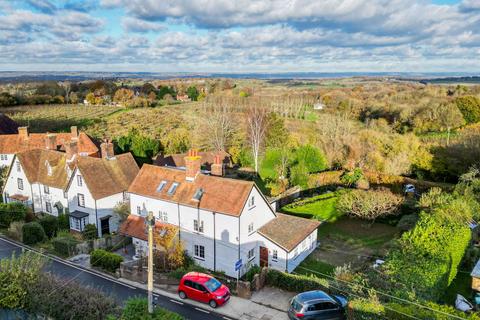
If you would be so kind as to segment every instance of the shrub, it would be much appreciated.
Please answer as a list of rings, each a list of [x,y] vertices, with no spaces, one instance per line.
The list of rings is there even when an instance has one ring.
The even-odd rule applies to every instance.
[[[91,265],[94,266],[99,267],[107,271],[111,272],[115,272],[120,266],[121,262],[123,262],[123,257],[117,254],[108,252],[108,251],[102,249],[98,249],[91,252],[90,261]]]
[[[53,239],[52,242],[55,252],[63,256],[70,256],[74,254],[75,252],[76,246],[79,242],[73,237],[69,237],[63,236],[62,237],[58,237]]]
[[[397,224],[397,228],[398,228],[402,231],[407,231],[413,228],[418,220],[418,215],[416,214],[410,214],[402,216]]]
[[[375,299],[357,298],[350,301],[348,305],[348,311],[349,319],[362,320],[375,320],[385,318],[385,308]]]
[[[43,228],[47,237],[50,238],[54,237],[57,233],[59,224],[58,222],[58,218],[54,216],[50,215],[46,215],[46,216],[42,218],[39,222]]]
[[[96,289],[83,286],[75,282],[70,282],[66,286],[64,280],[45,273],[39,280],[29,288],[27,298],[25,309],[35,314],[46,316],[50,319],[69,319],[74,320],[93,319],[102,320],[106,318],[108,314],[118,314],[118,308],[114,300]]]
[[[252,281],[255,274],[259,274],[261,270],[261,268],[257,265],[255,265],[252,267],[245,273],[244,278],[245,280],[250,282]]]
[[[266,284],[275,287],[288,291],[295,292],[300,292],[312,290],[322,290],[333,293],[328,280],[311,275],[310,276],[302,275],[290,274],[283,272],[271,269],[267,271]]]
[[[70,229],[70,225],[69,218],[68,214],[60,214],[58,217],[58,230],[68,230]]]
[[[14,240],[22,242],[23,235],[22,232],[24,222],[20,221],[15,221],[11,223],[9,229],[8,227],[7,233],[8,237],[14,239]]]
[[[368,191],[360,190],[353,190],[347,193],[343,193],[339,198],[337,204],[337,208],[340,212],[362,219],[374,221],[376,218],[396,214],[404,198],[394,194],[386,188],[381,190],[372,190]]]
[[[28,210],[28,208],[22,204],[17,202],[12,202],[7,204],[1,203],[0,206],[0,226],[8,228],[13,221],[19,221],[24,220]]]
[[[127,300],[127,301],[123,310],[120,320],[145,320],[149,319],[156,320],[180,320],[185,319],[178,314],[169,311],[159,307],[155,308],[153,314],[148,314],[148,304],[146,299],[142,298],[131,298]]]
[[[324,155],[321,150],[313,146],[309,145],[303,145],[298,148],[295,152],[295,163],[303,163],[306,167],[308,173],[313,173],[325,170],[327,167],[327,161]]]
[[[43,241],[46,239],[46,235],[44,230],[43,228],[39,223],[35,222],[31,222],[24,224],[22,228],[22,234],[23,242],[28,245],[32,245]]]
[[[93,240],[98,238],[98,234],[97,227],[93,224],[87,224],[84,229],[83,234],[84,239],[89,240]]]
[[[363,172],[360,168],[356,168],[352,171],[346,171],[341,175],[340,180],[342,183],[348,186],[352,186],[356,184],[359,180],[363,178]]]
[[[412,318],[419,319],[424,319],[447,320],[455,318],[460,319],[479,320],[480,316],[474,313],[470,315],[455,309],[454,307],[446,305],[441,305],[431,302],[422,302],[420,303],[431,309],[421,308],[413,304],[407,304],[407,305],[396,303],[391,303],[385,304],[385,312],[386,318],[391,319],[407,320]]]
[[[480,120],[480,99],[474,96],[463,96],[465,97],[460,97],[455,100],[456,105],[462,114],[467,124],[479,122]]]

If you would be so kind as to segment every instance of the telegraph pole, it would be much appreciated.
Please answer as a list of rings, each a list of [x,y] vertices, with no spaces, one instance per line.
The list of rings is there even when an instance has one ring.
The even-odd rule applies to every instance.
[[[147,216],[148,236],[148,275],[147,279],[148,301],[148,311],[151,315],[153,312],[153,230],[155,223],[155,219],[152,211],[149,211]]]

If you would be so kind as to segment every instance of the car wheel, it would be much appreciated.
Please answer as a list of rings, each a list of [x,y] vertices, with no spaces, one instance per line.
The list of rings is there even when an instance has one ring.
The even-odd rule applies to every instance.
[[[217,306],[217,304],[215,300],[210,300],[209,305],[211,306],[209,307],[216,308]]]
[[[179,291],[179,297],[182,299],[186,299],[187,297],[186,293],[182,291]]]

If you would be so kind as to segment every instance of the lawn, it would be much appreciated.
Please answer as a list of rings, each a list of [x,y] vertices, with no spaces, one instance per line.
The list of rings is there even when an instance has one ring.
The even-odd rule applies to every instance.
[[[282,208],[282,211],[289,214],[302,216],[305,217],[311,217],[321,221],[331,222],[335,222],[342,214],[336,210],[336,203],[338,199],[339,191],[327,193],[290,204]]]
[[[295,273],[307,275],[314,274],[317,276],[321,276],[321,274],[324,274],[333,275],[334,270],[335,266],[316,259],[314,257],[310,256],[309,256],[295,269]],[[319,274],[315,274],[315,272],[321,273]],[[316,271],[312,272],[308,270]]]

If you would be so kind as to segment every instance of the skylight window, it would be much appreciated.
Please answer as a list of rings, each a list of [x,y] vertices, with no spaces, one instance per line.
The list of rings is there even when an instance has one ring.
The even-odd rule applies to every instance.
[[[204,192],[202,188],[198,188],[193,196],[193,200],[200,201],[201,197],[203,196]]]
[[[173,195],[174,194],[176,190],[179,185],[179,183],[176,182],[172,183],[172,184],[169,189],[168,192],[169,195]]]
[[[156,190],[156,192],[161,192],[163,190],[167,183],[164,179],[163,181],[161,181]]]

